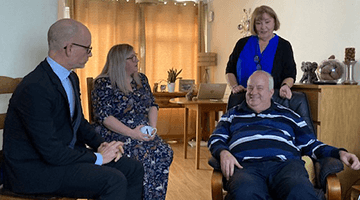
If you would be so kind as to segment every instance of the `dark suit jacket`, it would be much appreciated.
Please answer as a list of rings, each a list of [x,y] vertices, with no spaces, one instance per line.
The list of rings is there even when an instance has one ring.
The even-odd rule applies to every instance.
[[[73,137],[73,131],[68,101],[66,93],[58,77],[52,70],[48,62],[45,60],[36,67],[36,69],[23,78],[22,82],[18,86],[12,97],[11,97],[5,121],[3,150],[5,159],[4,172],[5,177],[4,187],[20,193],[37,193],[52,192],[59,188],[62,181],[72,181],[63,179],[62,177],[66,170],[71,170],[71,165],[79,163],[95,163],[96,157],[91,149],[86,148],[85,144],[96,150],[100,144],[104,141],[102,137],[94,131],[81,112],[81,122],[77,134],[77,142],[74,149],[68,147]],[[76,82],[74,90],[79,97],[79,81],[77,76],[75,75]]]

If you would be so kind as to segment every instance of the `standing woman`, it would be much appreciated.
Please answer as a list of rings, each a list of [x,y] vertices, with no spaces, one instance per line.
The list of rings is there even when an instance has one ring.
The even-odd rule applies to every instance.
[[[248,77],[255,71],[261,69],[271,74],[274,78],[274,88],[279,90],[280,97],[290,99],[292,95],[290,88],[293,86],[296,76],[296,66],[291,45],[288,41],[280,37],[273,32],[280,28],[280,22],[274,10],[268,6],[262,5],[254,10],[251,17],[250,28],[252,35],[248,37],[243,38],[238,41],[232,53],[229,58],[226,69],[226,78],[232,93],[229,98],[229,104],[228,108],[238,104],[240,100],[239,96],[244,96],[246,90]]]
[[[170,146],[161,139],[157,134],[150,136],[141,132],[140,128],[146,125],[156,128],[157,122],[158,108],[150,88],[147,77],[143,74],[138,72],[138,59],[133,49],[133,47],[127,44],[120,44],[112,47],[107,56],[107,60],[102,72],[94,81],[94,89],[92,93],[92,99],[94,110],[95,130],[101,134],[107,142],[114,141],[120,141],[124,142],[124,155],[138,160],[142,162],[145,170],[143,187],[144,187],[143,195],[145,200],[156,199],[163,200],[165,199],[168,182],[169,168],[173,158],[173,152]]]

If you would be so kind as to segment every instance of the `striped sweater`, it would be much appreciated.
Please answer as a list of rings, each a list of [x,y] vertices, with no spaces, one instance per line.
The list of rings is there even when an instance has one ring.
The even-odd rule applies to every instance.
[[[339,158],[339,149],[325,144],[317,140],[314,134],[303,119],[296,113],[290,109],[272,101],[270,108],[260,113],[255,112],[247,106],[246,102],[234,107],[222,116],[216,128],[212,134],[208,142],[209,149],[214,157],[219,159],[221,150],[227,150],[231,152],[240,163],[244,161],[256,161],[275,160],[300,159],[302,155],[308,155],[315,159],[326,157],[332,157]]]

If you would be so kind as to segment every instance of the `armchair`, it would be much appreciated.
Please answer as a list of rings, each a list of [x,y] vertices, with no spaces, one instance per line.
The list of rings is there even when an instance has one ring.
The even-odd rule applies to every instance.
[[[312,182],[319,198],[319,199],[334,200],[341,200],[341,189],[340,182],[336,174],[337,173],[343,170],[343,165],[341,161],[337,159],[333,158],[325,158],[317,160],[314,160],[309,157],[303,155],[303,159],[306,163],[305,166],[308,172],[310,181]],[[293,110],[299,114],[307,123],[314,132],[316,134],[312,121],[311,114],[309,107],[308,101],[305,93],[293,91],[293,95],[291,99],[283,99],[279,97],[278,91],[274,91],[273,100]],[[212,157],[208,160],[208,164],[214,168],[212,176],[211,184],[212,200],[221,200],[225,197],[224,192],[226,189],[225,179],[222,174],[219,161]],[[239,103],[245,99],[245,93],[241,93],[236,95]],[[228,106],[230,109],[234,104]]]

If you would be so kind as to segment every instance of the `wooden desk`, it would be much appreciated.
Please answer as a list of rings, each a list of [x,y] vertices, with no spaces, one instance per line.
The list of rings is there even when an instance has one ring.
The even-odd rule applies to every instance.
[[[155,103],[157,103],[158,104],[160,108],[180,108],[184,106],[177,104],[173,104],[169,102],[170,99],[180,97],[185,97],[186,93],[187,92],[171,92],[173,93],[167,92],[154,92],[153,95],[155,99]]]
[[[183,128],[182,124],[183,116],[183,105],[173,104],[168,101],[172,98],[185,97],[186,93],[184,92],[154,92],[153,95],[155,99],[155,104],[156,102],[159,106],[157,126],[159,136],[163,139],[168,140],[182,140],[183,136]],[[193,129],[195,129],[195,123],[192,124]],[[182,122],[178,124],[173,124],[179,121]]]
[[[202,130],[201,123],[201,113],[204,112],[209,112],[210,128],[210,133],[212,133],[215,128],[215,112],[223,111],[224,113],[226,110],[227,104],[227,100],[220,100],[216,101],[208,100],[203,100],[189,101],[185,98],[176,98],[174,99],[170,99],[170,103],[181,105],[183,105],[185,109],[184,110],[184,127],[188,127],[188,121],[189,109],[194,110],[195,110],[197,114],[196,121],[196,146],[195,165],[195,169],[199,169],[200,149],[201,134]],[[187,137],[188,133],[187,132],[187,128],[184,128],[184,157],[186,160],[187,156],[187,149],[188,141]]]

